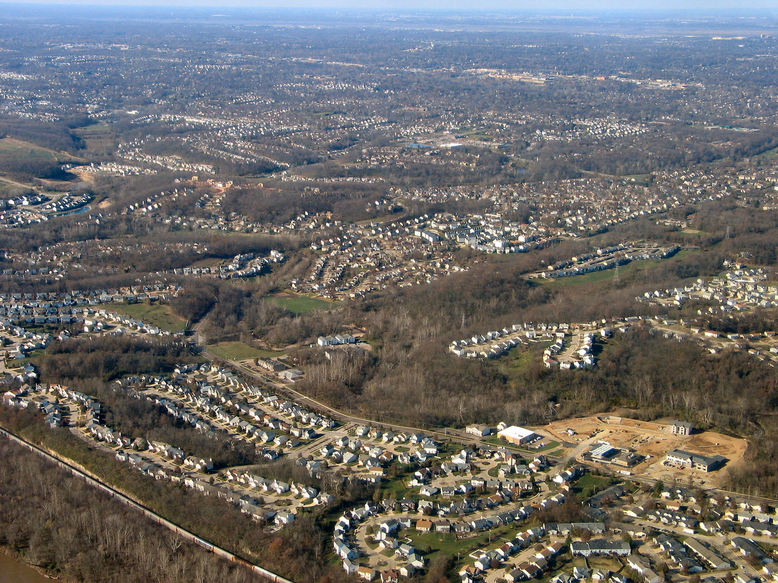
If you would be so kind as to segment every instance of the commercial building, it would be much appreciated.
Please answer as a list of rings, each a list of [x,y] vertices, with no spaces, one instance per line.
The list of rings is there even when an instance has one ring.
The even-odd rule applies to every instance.
[[[503,429],[497,433],[498,437],[515,444],[520,445],[526,444],[540,438],[540,436],[532,431],[518,426],[510,426]]]
[[[690,423],[676,420],[672,420],[664,427],[667,431],[675,435],[687,436],[692,434],[694,430],[694,426]]]
[[[707,456],[696,454],[682,450],[675,449],[668,452],[665,461],[666,464],[672,465],[681,468],[686,468],[709,472],[716,470],[723,466],[727,459],[719,455]]]

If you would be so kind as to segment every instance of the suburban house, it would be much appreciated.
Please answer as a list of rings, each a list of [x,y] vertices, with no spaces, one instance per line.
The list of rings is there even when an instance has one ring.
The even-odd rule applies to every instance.
[[[493,428],[485,425],[468,425],[466,428],[466,433],[479,437],[484,437],[490,435],[495,432]]]

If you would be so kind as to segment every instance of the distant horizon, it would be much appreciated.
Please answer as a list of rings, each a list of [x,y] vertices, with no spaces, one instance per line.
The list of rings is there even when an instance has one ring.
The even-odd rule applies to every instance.
[[[491,12],[533,14],[557,14],[561,13],[594,14],[636,14],[641,13],[664,14],[691,14],[699,16],[741,15],[746,16],[760,15],[778,17],[778,8],[772,0],[757,0],[746,4],[723,0],[696,0],[675,2],[671,0],[641,0],[627,6],[617,0],[555,0],[540,6],[524,1],[483,0],[475,7],[467,0],[450,0],[443,2],[432,0],[365,0],[286,0],[231,0],[221,3],[209,0],[92,0],[0,0],[1,5],[23,7],[68,6],[111,8],[130,8],[134,7],[168,9],[211,9],[215,10],[236,9],[304,10],[331,11],[345,10],[367,13],[377,11],[395,13],[464,13],[475,14]]]

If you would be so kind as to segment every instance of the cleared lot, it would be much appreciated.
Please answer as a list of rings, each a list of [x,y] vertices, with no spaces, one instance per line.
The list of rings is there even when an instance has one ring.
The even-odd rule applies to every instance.
[[[646,458],[643,462],[629,469],[632,473],[657,478],[683,478],[691,475],[701,483],[711,486],[719,485],[728,468],[741,463],[748,445],[746,440],[714,432],[707,431],[687,436],[674,435],[664,429],[667,423],[642,421],[621,417],[617,417],[604,413],[587,417],[557,421],[541,428],[547,433],[560,440],[575,444],[595,444],[602,441],[618,448],[630,448]],[[708,456],[717,454],[729,459],[723,470],[706,474],[701,472],[673,468],[661,464],[665,456],[671,449],[679,449]],[[576,433],[571,435],[568,429]]]

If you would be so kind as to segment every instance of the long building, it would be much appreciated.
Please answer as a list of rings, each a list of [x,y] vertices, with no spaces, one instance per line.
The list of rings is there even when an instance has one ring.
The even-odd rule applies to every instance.
[[[712,569],[715,570],[722,570],[729,569],[731,566],[729,562],[719,554],[694,538],[687,538],[684,543],[693,553],[695,555]]]
[[[510,426],[503,429],[496,434],[501,438],[509,442],[519,445],[522,445],[530,442],[540,437],[539,435],[528,429],[516,426]]]
[[[673,449],[667,453],[665,462],[676,467],[693,469],[708,472],[714,471],[723,466],[728,459],[720,455],[706,456],[677,449]]]
[[[625,556],[631,554],[631,547],[629,542],[625,541],[610,541],[602,539],[597,539],[586,542],[571,542],[570,548],[573,555],[578,555],[586,557],[594,555],[612,555]]]

